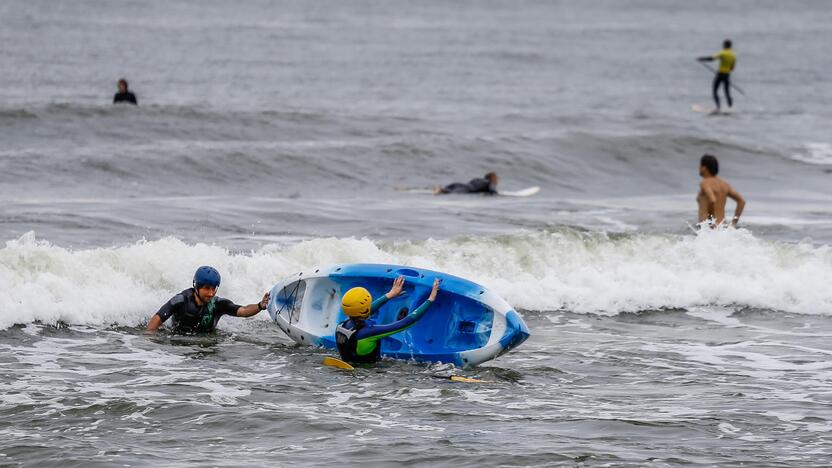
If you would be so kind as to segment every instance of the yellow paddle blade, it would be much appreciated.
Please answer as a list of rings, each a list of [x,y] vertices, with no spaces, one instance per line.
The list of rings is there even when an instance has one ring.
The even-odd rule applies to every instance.
[[[323,358],[323,364],[329,366],[341,369],[349,370],[353,370],[354,368],[352,365],[339,359],[328,356]]]
[[[449,380],[456,382],[471,383],[492,383],[492,382],[481,380],[470,378],[468,378],[460,376],[453,375],[449,377]]]

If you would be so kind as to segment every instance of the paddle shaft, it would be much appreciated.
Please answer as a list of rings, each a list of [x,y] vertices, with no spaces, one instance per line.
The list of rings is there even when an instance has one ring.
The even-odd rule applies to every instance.
[[[699,63],[704,67],[716,75],[717,72],[718,71],[706,63],[702,61],[696,61]],[[730,83],[729,81],[730,86],[740,93],[742,96],[747,97],[746,93],[740,88],[731,81]]]
[[[354,370],[353,366],[346,362],[330,356],[326,356],[323,360],[324,365],[340,369],[349,370]],[[434,375],[434,377],[448,380],[456,382],[469,383],[491,383],[491,382],[459,376],[453,375],[447,377]]]

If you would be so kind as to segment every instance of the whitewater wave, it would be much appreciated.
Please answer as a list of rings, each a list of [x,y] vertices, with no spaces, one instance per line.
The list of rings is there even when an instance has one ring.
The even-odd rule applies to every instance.
[[[792,158],[796,160],[811,164],[822,165],[832,165],[832,146],[828,143],[819,143],[806,143],[804,146],[804,151],[792,154]]]
[[[169,296],[189,286],[194,268],[204,264],[215,265],[224,275],[220,294],[242,304],[254,302],[276,282],[302,269],[336,263],[369,262],[406,264],[452,273],[491,287],[518,309],[532,311],[568,311],[612,315],[625,312],[701,306],[705,305],[761,308],[795,313],[832,315],[832,252],[829,247],[764,241],[744,230],[710,231],[688,236],[633,234],[615,236],[566,230],[554,232],[527,232],[495,237],[460,237],[448,240],[386,242],[349,238],[321,238],[288,244],[270,244],[251,252],[241,253],[205,244],[189,245],[173,237],[119,247],[73,250],[55,246],[28,233],[0,248],[0,330],[18,323],[33,322],[137,326],[145,322]]]

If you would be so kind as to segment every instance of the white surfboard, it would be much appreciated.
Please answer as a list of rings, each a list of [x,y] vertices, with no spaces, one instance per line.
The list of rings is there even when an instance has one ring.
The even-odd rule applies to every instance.
[[[513,191],[498,191],[498,195],[502,196],[519,197],[528,197],[532,196],[536,194],[540,191],[540,186],[532,186],[521,190]]]
[[[434,194],[434,189],[430,188],[408,187],[396,187],[395,190],[402,192],[418,194]]]

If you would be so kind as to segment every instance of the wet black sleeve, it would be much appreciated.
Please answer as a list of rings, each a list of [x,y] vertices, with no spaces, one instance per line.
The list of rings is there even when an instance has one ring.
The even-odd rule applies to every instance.
[[[164,322],[185,304],[185,298],[182,294],[178,294],[160,307],[156,314],[160,317],[161,321]]]
[[[234,303],[231,300],[223,298],[217,298],[215,301],[216,306],[216,310],[219,315],[224,315],[237,316],[237,311],[241,306]]]

